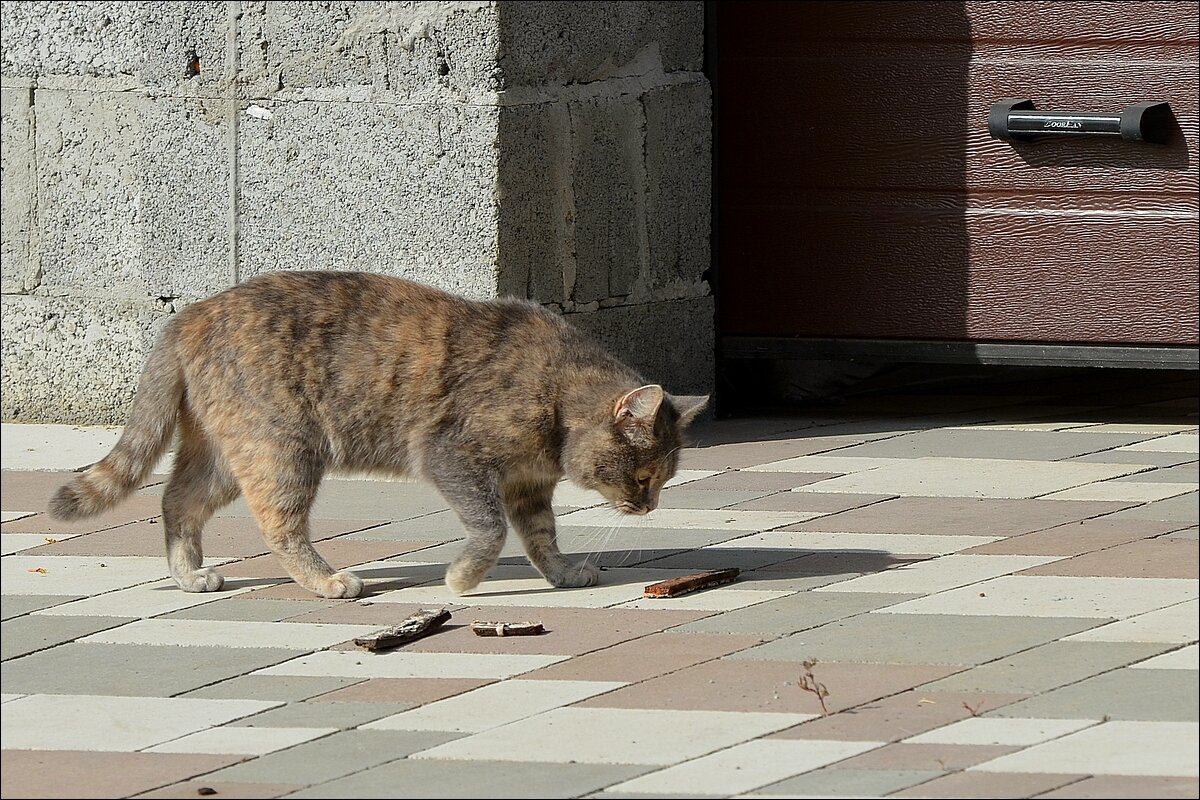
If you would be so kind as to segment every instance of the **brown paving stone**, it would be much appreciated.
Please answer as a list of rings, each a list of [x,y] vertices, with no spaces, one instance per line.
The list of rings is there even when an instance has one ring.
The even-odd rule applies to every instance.
[[[486,679],[430,678],[374,678],[308,699],[309,703],[344,703],[401,704],[422,705],[466,692],[494,682]]]
[[[1200,781],[1196,778],[1153,776],[1126,776],[1103,775],[1089,777],[1038,796],[1049,798],[1110,798],[1117,800],[1140,797],[1167,798],[1195,798],[1200,796]]]
[[[273,798],[282,797],[305,787],[300,784],[262,783],[215,781],[198,778],[137,795],[135,797],[154,798],[195,798],[210,794],[209,792],[200,793],[199,790],[205,787],[215,790],[214,798],[240,798],[244,800],[256,800],[260,798]]]
[[[436,543],[371,540],[351,540],[340,538],[327,540],[316,543],[316,550],[336,569],[342,569],[356,565],[379,560],[425,548]],[[220,572],[228,578],[274,578],[285,579],[289,576],[273,553],[220,566]]]
[[[951,771],[964,769],[1022,749],[1018,746],[984,745],[922,744],[898,742],[853,757],[839,763],[839,768],[854,769],[903,769]]]
[[[887,500],[892,499],[895,495],[854,494],[850,493],[800,492],[784,491],[754,500],[729,506],[730,509],[745,510],[786,511],[833,514],[867,506]]]
[[[514,608],[467,606],[452,609],[452,619],[436,633],[405,645],[405,650],[411,652],[440,652],[575,655],[605,648],[709,616],[713,612],[662,610],[551,608],[524,607]],[[295,622],[313,622],[394,625],[418,608],[414,606],[378,603],[367,607],[344,604],[288,620]],[[537,636],[507,637],[479,637],[470,630],[470,623],[476,621],[530,621],[543,623],[547,633]]]
[[[768,738],[867,741],[899,741],[973,716],[963,703],[969,704],[977,712],[1001,707],[1028,697],[1023,694],[999,694],[927,692],[918,690],[904,692],[810,721],[775,734]],[[822,676],[826,665],[818,664],[814,669],[814,675]]]
[[[6,798],[100,798],[123,797],[171,784],[243,761],[244,756],[190,754],[4,750],[3,755],[3,769],[0,773],[0,795]]]
[[[1178,528],[1178,524],[1143,520],[1119,520],[1111,518],[1101,518],[1080,521],[981,545],[961,551],[963,554],[996,555],[1022,555],[1075,556],[1131,542],[1162,535]]]
[[[46,512],[4,523],[0,529],[5,533],[33,533],[49,535],[56,533],[87,533],[104,530],[155,517],[161,515],[161,506],[157,498],[134,496],[130,497],[108,510],[90,518],[68,521],[52,519]],[[13,509],[42,511],[44,507],[36,509]]]
[[[757,661],[722,659],[693,666],[585,701],[578,705],[598,707],[759,712],[778,712],[820,714],[821,708],[814,694],[800,689],[797,683],[802,673],[801,663],[788,661]],[[818,664],[813,670],[816,677],[829,691],[826,701],[831,713],[903,691],[954,672],[957,668],[920,665],[901,666],[828,662]]]
[[[866,439],[862,437],[846,436],[815,436],[815,437],[751,441],[715,445],[710,447],[685,449],[681,456],[680,467],[690,469],[739,469],[785,459],[837,450],[841,448],[863,443]]]
[[[1006,774],[974,772],[960,772],[933,779],[928,782],[892,793],[888,797],[967,798],[1020,798],[1050,796],[1041,793],[1077,782],[1083,776],[1062,774]],[[1134,794],[1126,797],[1150,796]]]
[[[1195,579],[1200,573],[1200,546],[1194,541],[1159,538],[1133,542],[1024,570],[1015,574],[1030,575],[1083,576]]]
[[[75,474],[69,471],[33,471],[4,469],[0,473],[0,502],[5,510],[18,511],[33,511],[44,510],[52,497],[60,487],[74,478]]]
[[[522,679],[541,679],[639,682],[729,654],[761,642],[762,638],[755,636],[724,634],[693,634],[663,632],[628,641],[583,655],[522,675]]]
[[[1015,536],[1127,508],[1135,504],[1126,502],[916,497],[900,497],[880,503],[789,526],[784,529],[836,532],[884,533],[888,532],[962,535]]]

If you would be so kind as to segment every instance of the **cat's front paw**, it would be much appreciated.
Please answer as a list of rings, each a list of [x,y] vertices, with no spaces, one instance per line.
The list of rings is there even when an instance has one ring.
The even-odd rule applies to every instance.
[[[587,561],[582,561],[577,563],[567,562],[560,568],[552,571],[546,575],[547,580],[554,586],[560,588],[577,588],[595,585],[599,580],[600,571],[596,565]]]
[[[224,578],[213,569],[205,567],[191,571],[175,578],[177,584],[183,591],[200,593],[217,591],[223,586]]]
[[[362,579],[348,571],[336,572],[328,578],[322,581],[313,591],[320,596],[327,598],[352,598],[360,595],[364,586]]]

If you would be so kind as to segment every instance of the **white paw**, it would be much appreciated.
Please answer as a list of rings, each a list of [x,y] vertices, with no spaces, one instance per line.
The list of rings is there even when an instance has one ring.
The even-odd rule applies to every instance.
[[[320,582],[318,588],[314,589],[315,593],[322,597],[335,599],[340,598],[352,598],[360,595],[364,587],[362,579],[348,571],[336,572],[328,578]]]
[[[175,580],[181,589],[187,592],[211,592],[219,590],[223,586],[224,578],[212,568],[201,568],[187,573],[183,577],[176,576]]]
[[[481,581],[483,576],[472,570],[460,569],[453,566],[446,572],[445,582],[448,588],[456,594],[462,594],[476,587]]]

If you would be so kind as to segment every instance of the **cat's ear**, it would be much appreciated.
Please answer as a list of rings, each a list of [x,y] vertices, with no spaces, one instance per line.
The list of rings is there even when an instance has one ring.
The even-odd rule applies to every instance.
[[[652,426],[664,398],[664,393],[662,387],[658,385],[646,385],[633,390],[618,399],[614,407],[614,421],[620,426],[632,424],[646,426]]]
[[[709,396],[680,396],[670,395],[669,398],[672,405],[680,415],[677,425],[681,430],[691,424],[694,420],[705,408],[709,400]]]

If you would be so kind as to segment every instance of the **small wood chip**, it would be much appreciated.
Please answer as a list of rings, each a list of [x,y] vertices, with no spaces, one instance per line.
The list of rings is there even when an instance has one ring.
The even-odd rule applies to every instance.
[[[421,637],[440,627],[451,618],[451,613],[445,609],[430,610],[422,609],[408,617],[397,626],[391,627],[354,639],[356,645],[371,651],[393,648]]]
[[[708,571],[680,577],[649,585],[644,588],[644,598],[650,598],[673,597],[711,587],[733,582],[739,574],[740,570],[736,567],[722,570]]]
[[[473,632],[478,636],[492,636],[496,637],[538,635],[545,633],[543,622],[496,622],[474,621],[471,626]]]

